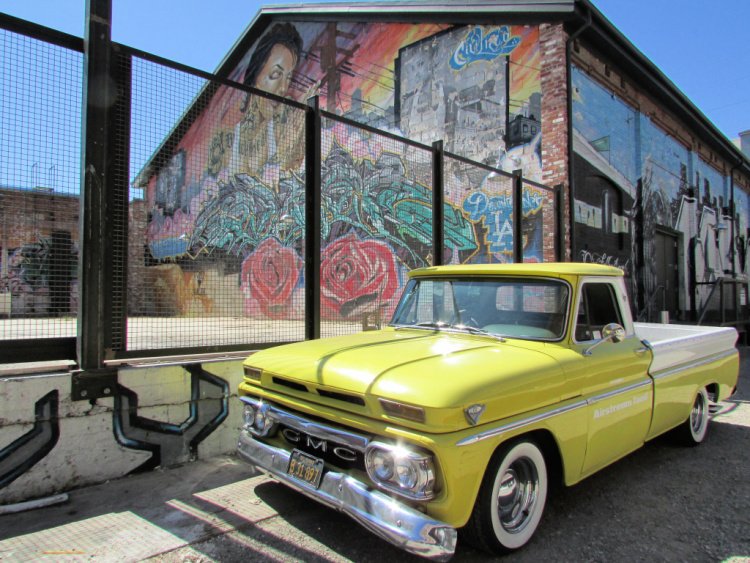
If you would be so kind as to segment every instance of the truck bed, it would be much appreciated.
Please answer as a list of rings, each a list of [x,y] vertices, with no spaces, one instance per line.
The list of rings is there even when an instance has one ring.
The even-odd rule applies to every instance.
[[[646,323],[634,323],[635,332],[653,352],[653,360],[649,370],[652,375],[658,375],[668,370],[677,369],[682,366],[710,360],[734,352],[734,346],[737,339],[737,331],[730,327],[723,327]]]

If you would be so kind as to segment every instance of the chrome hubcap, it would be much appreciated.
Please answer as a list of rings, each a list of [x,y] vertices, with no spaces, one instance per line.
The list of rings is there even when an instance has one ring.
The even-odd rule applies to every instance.
[[[691,427],[694,434],[697,435],[701,432],[706,414],[706,405],[701,394],[699,394],[696,399],[691,412]]]
[[[534,509],[538,496],[539,480],[535,466],[528,458],[521,458],[512,463],[502,476],[498,493],[498,510],[500,523],[508,533],[518,533],[526,526]]]

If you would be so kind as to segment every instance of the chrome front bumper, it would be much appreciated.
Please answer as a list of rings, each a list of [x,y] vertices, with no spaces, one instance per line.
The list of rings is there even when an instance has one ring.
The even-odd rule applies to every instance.
[[[290,453],[285,450],[267,445],[252,438],[247,431],[242,430],[237,448],[241,458],[290,487],[325,505],[347,514],[377,536],[406,551],[435,561],[448,561],[455,551],[457,535],[455,528],[434,519],[376,490],[372,490],[362,482],[343,473],[332,471],[324,472],[319,489],[287,475]]]

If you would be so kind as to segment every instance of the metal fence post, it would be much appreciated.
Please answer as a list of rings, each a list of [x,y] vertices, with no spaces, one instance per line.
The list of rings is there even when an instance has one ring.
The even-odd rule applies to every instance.
[[[82,150],[82,171],[80,231],[79,292],[80,314],[78,320],[78,340],[77,353],[79,366],[84,370],[103,368],[105,349],[111,341],[111,325],[107,322],[106,307],[108,300],[106,289],[111,281],[111,269],[107,259],[107,220],[110,212],[111,172],[112,162],[110,122],[116,94],[111,65],[111,20],[112,0],[87,0],[86,31],[84,46]]]
[[[442,139],[432,143],[432,177],[433,181],[432,204],[433,219],[432,224],[432,244],[433,266],[438,266],[443,264],[443,243],[444,203],[444,148]]]
[[[304,263],[305,287],[305,340],[320,338],[320,296],[321,208],[321,125],[319,96],[308,98],[308,106],[305,119],[305,164],[306,168],[305,203],[305,259]]]
[[[565,258],[564,222],[565,218],[564,209],[564,184],[557,184],[554,188],[554,201],[556,218],[555,235],[555,254],[557,262],[563,262]]]
[[[523,210],[522,206],[523,186],[522,170],[517,169],[512,172],[513,176],[513,237],[514,263],[523,263],[523,243],[522,234]]]

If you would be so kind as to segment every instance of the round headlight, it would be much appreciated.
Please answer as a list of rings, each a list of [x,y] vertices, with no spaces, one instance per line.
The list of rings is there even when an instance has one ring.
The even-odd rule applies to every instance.
[[[245,427],[249,429],[252,427],[255,421],[256,411],[254,407],[248,404],[245,404],[244,409],[244,417]]]
[[[396,473],[399,485],[404,488],[411,489],[416,486],[418,478],[417,471],[414,465],[407,460],[399,460],[396,464]]]
[[[266,423],[266,419],[264,414],[262,410],[258,409],[255,414],[254,419],[254,424],[255,428],[259,431],[263,431],[265,427]]]
[[[394,476],[394,469],[393,458],[389,452],[382,450],[376,450],[371,457],[371,462],[373,475],[380,481],[388,481]]]
[[[433,487],[435,480],[434,463],[431,455],[412,450],[407,446],[373,441],[368,444],[365,455],[365,463],[367,472],[370,478],[378,487],[411,499],[421,501],[429,500],[434,497]]]

